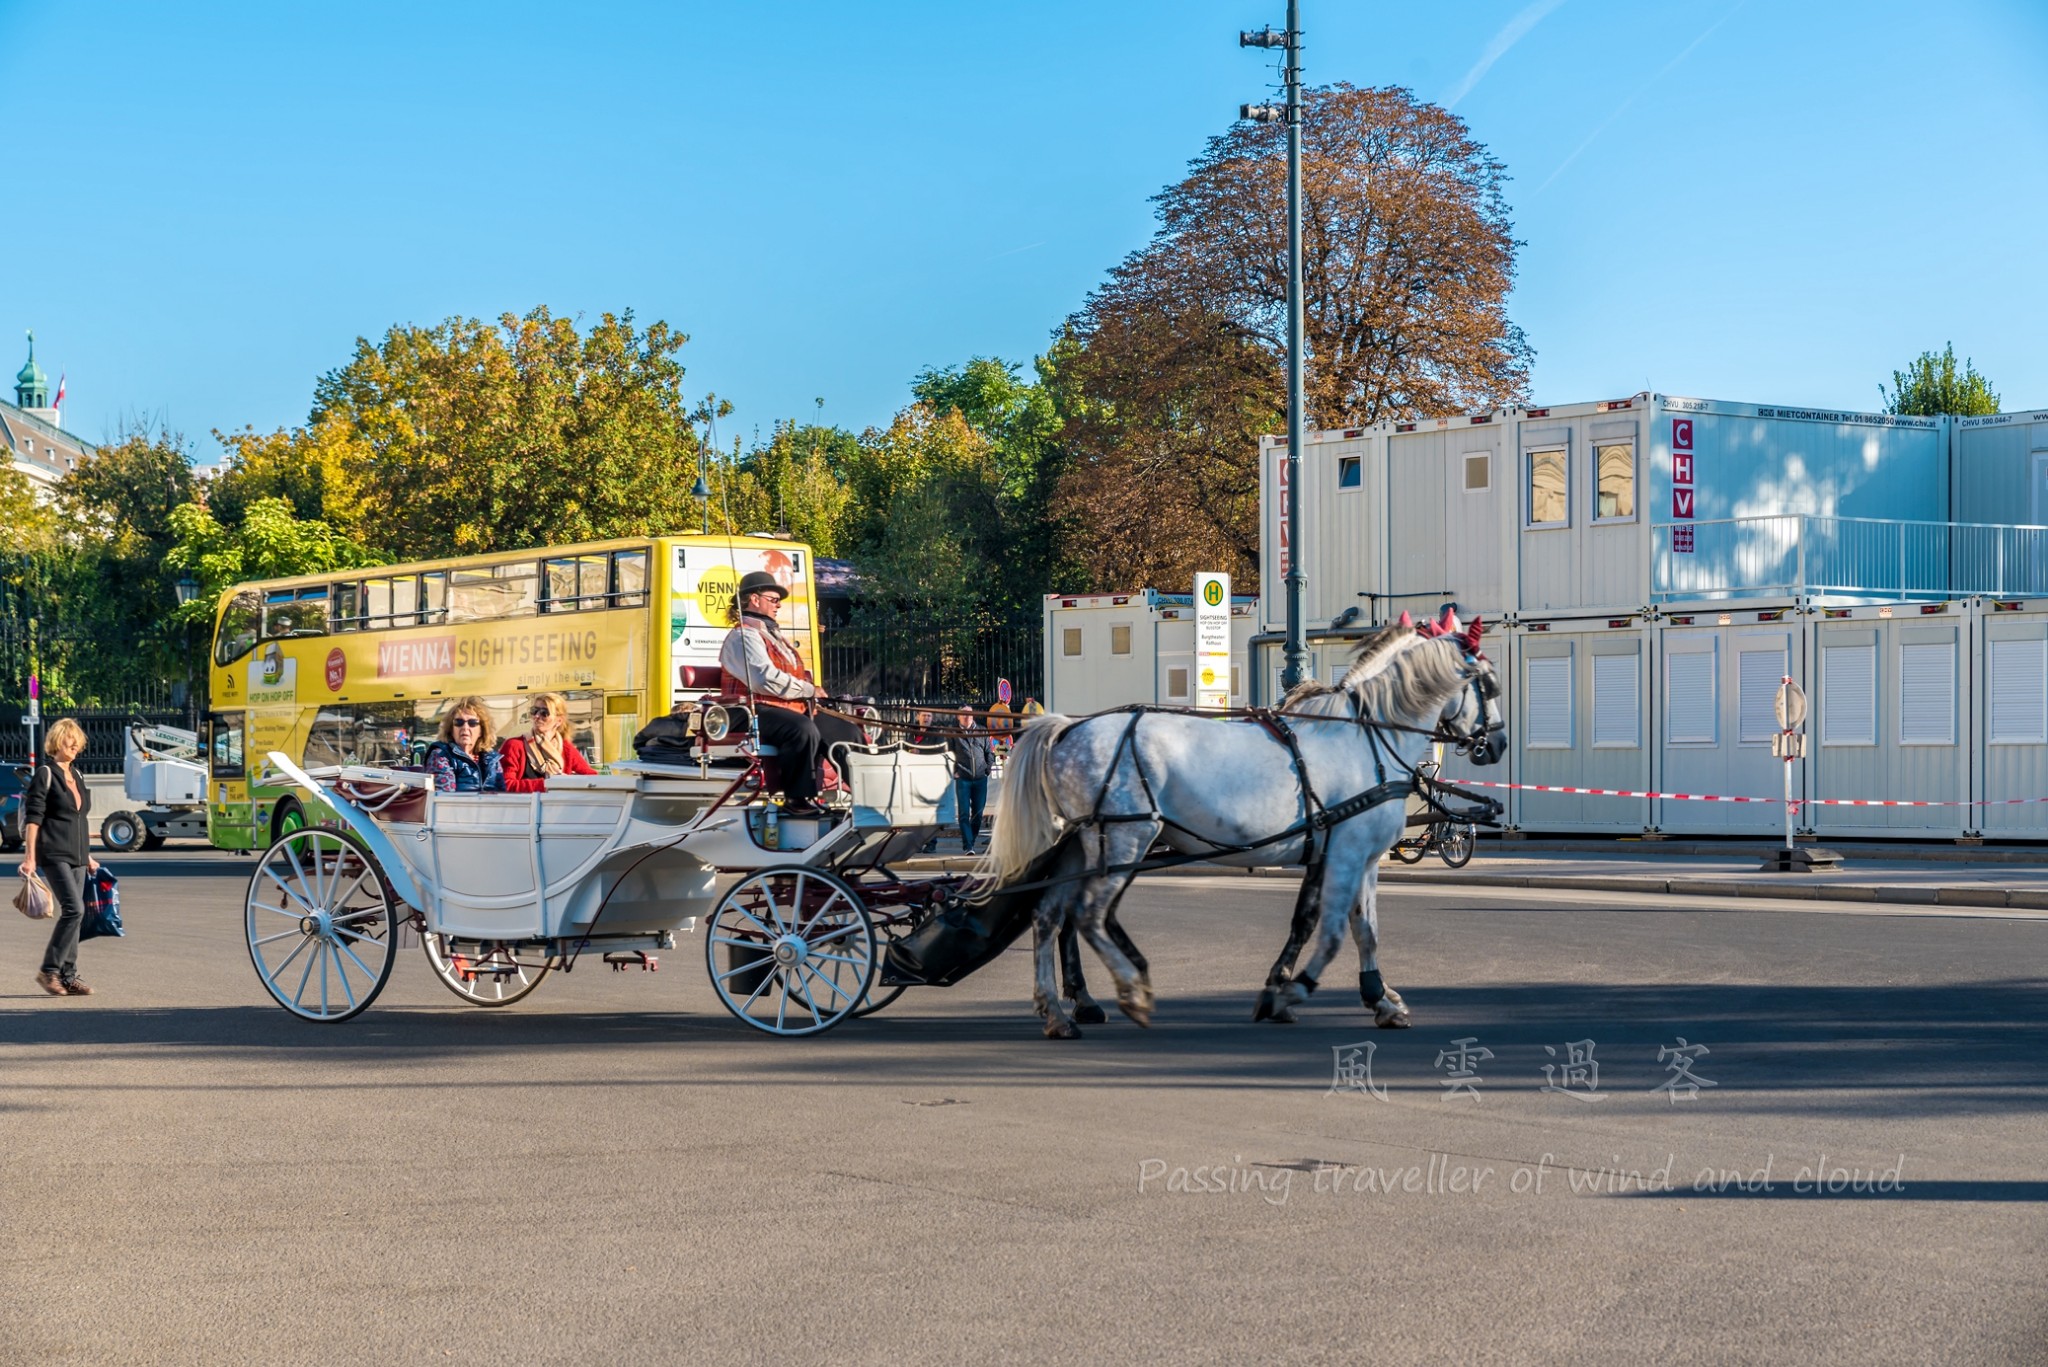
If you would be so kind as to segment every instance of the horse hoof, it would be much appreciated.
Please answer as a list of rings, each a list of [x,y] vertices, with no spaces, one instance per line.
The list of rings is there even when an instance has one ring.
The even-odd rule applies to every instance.
[[[1389,1010],[1383,1005],[1375,1009],[1375,1024],[1381,1029],[1403,1029],[1410,1028],[1412,1024],[1410,1014],[1405,1007],[1396,1006]]]
[[[1276,994],[1273,988],[1267,987],[1260,992],[1256,1001],[1253,1019],[1256,1023],[1275,1018],[1277,1014],[1277,1003]]]
[[[1149,1027],[1151,1023],[1153,1003],[1149,993],[1142,996],[1135,995],[1119,999],[1119,1007],[1123,1014],[1140,1027]]]
[[[1093,1025],[1107,1023],[1108,1017],[1102,1007],[1092,1001],[1077,1004],[1073,1012],[1074,1020],[1079,1024]]]
[[[1276,1009],[1271,1015],[1271,1019],[1275,1024],[1290,1025],[1298,1023],[1298,1017],[1292,1007],[1283,1006]]]
[[[1045,1037],[1049,1039],[1062,1040],[1080,1039],[1083,1033],[1070,1021],[1047,1021],[1044,1027]]]

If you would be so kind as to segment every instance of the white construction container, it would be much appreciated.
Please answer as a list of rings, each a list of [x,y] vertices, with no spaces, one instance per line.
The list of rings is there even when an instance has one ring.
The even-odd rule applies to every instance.
[[[1142,590],[1126,594],[1048,595],[1044,608],[1046,711],[1082,715],[1136,703],[1188,706],[1195,705],[1195,629],[1193,595]],[[1231,706],[1245,706],[1250,639],[1255,630],[1257,599],[1247,595],[1232,600]]]
[[[1646,791],[1652,789],[1654,644],[1649,623],[1638,615],[1524,621],[1486,648],[1506,680],[1511,679],[1511,781],[1522,784]],[[1641,832],[1652,824],[1649,800],[1517,790],[1509,814],[1513,825],[1531,830]]]
[[[1986,600],[1972,604],[1973,676],[1969,691],[1974,798],[1982,804],[1971,823],[1974,830],[1991,839],[2048,839],[2048,800],[2048,764],[2048,600]]]

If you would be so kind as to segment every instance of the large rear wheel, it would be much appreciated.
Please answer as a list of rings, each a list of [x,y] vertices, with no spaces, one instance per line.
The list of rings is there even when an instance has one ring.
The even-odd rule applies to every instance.
[[[367,850],[348,832],[305,828],[283,836],[265,852],[253,874],[245,900],[245,933],[252,962],[265,988],[280,1005],[300,1018],[325,1023],[345,1021],[368,1007],[389,979],[395,959],[399,919],[396,903]]]
[[[856,890],[836,875],[813,867],[787,866],[761,870],[743,878],[724,894],[708,921],[706,941],[709,972],[720,1001],[739,1019],[768,1034],[795,1036],[823,1033],[865,1006],[877,967],[877,939],[871,918]]]

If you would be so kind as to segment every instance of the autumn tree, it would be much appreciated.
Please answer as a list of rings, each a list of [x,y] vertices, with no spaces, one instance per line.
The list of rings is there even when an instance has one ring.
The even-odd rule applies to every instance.
[[[1255,573],[1258,438],[1284,421],[1287,274],[1284,127],[1242,122],[1210,141],[1184,178],[1156,196],[1158,227],[1151,241],[1116,267],[1073,317],[1051,358],[1066,396],[1072,457],[1060,499],[1099,564],[1098,580],[1125,585],[1183,579],[1198,565]],[[1517,248],[1504,199],[1505,170],[1455,116],[1400,89],[1363,89],[1341,84],[1304,91],[1303,135],[1305,398],[1310,425],[1337,427],[1489,407],[1525,396],[1533,351],[1506,312]]]
[[[1879,385],[1887,414],[1923,416],[1988,416],[2000,412],[2000,399],[1967,357],[1959,370],[1951,342],[1942,353],[1924,352],[1903,371],[1894,371],[1891,390]]]
[[[539,307],[523,317],[506,314],[493,323],[455,317],[433,327],[395,326],[376,344],[359,338],[352,360],[319,379],[305,440],[329,443],[337,455],[342,499],[362,501],[358,519],[341,527],[368,542],[416,557],[669,532],[698,524],[700,508],[691,497],[698,449],[677,354],[688,339],[660,321],[638,329],[631,312],[604,315],[587,332]],[[322,475],[321,512],[334,513]],[[301,515],[313,509],[280,488]]]

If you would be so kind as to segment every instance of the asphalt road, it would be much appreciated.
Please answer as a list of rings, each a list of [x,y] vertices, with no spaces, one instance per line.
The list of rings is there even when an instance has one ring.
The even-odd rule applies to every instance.
[[[810,1041],[759,1037],[721,1013],[692,937],[650,974],[581,969],[504,1012],[461,1005],[408,953],[378,1005],[342,1026],[305,1025],[268,1004],[238,936],[243,860],[184,851],[121,860],[128,938],[84,946],[93,999],[48,1000],[31,987],[43,930],[11,914],[0,927],[0,1361],[39,1362],[844,1362],[2040,1363],[2048,1360],[2047,921],[1805,905],[1405,887],[1384,898],[1385,971],[1414,1007],[1414,1030],[1372,1032],[1342,962],[1298,1026],[1252,1026],[1248,1010],[1291,908],[1290,883],[1233,876],[1161,877],[1131,894],[1124,919],[1153,962],[1160,1011],[1149,1032],[1117,1018],[1074,1044],[1043,1041],[1028,1007],[1028,959],[1015,951],[959,988],[915,990],[883,1014]],[[1599,1088],[1545,1092],[1543,1069],[1590,1039]],[[1683,1102],[1662,1091],[1679,1039],[1709,1048],[1689,1068],[1716,1085]],[[1373,1084],[1332,1093],[1333,1062],[1369,1041]],[[1459,1039],[1472,1040],[1476,1098],[1445,1086]]]

